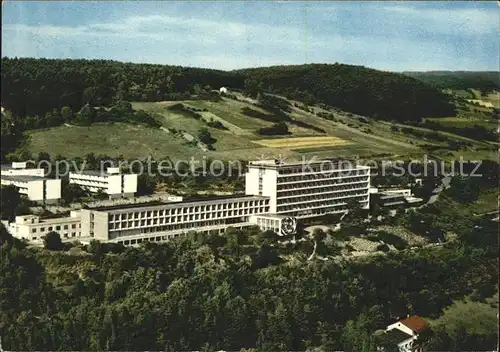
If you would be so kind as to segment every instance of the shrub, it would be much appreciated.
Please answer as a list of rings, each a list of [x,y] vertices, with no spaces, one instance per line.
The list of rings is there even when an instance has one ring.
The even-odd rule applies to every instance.
[[[43,237],[44,247],[49,250],[59,251],[63,249],[64,247],[60,237],[59,233],[52,231],[48,233]]]
[[[378,239],[386,243],[387,244],[393,245],[396,249],[401,250],[406,248],[408,244],[405,240],[391,233],[385,231],[381,231],[376,234],[376,235]]]
[[[390,251],[390,248],[385,244],[381,244],[376,247],[376,249],[379,251],[386,252]]]
[[[259,134],[264,135],[285,135],[290,134],[290,133],[287,126],[284,122],[279,122],[272,125],[274,126],[261,128],[258,131]]]

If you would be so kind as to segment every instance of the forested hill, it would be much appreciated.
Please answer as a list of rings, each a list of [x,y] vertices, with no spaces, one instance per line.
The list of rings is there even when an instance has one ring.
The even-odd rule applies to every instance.
[[[100,60],[3,59],[1,72],[2,86],[1,96],[3,107],[12,111],[14,115],[23,116],[43,115],[50,110],[67,106],[76,112],[87,103],[95,105],[108,105],[119,100],[136,101],[153,101],[185,99],[194,94],[201,95],[223,86],[244,90],[254,93],[262,91],[279,94],[308,103],[323,103],[348,111],[381,119],[414,120],[421,117],[451,115],[452,109],[447,97],[435,89],[413,78],[400,74],[379,71],[362,67],[339,64],[330,65],[318,64],[295,66],[281,66],[240,70],[230,72],[215,70],[174,66],[124,63]]]
[[[18,116],[43,115],[54,108],[68,106],[75,112],[88,102],[94,105],[108,105],[118,100],[135,101],[155,101],[185,99],[187,94],[201,92],[206,89],[217,88],[224,85],[242,87],[245,80],[234,73],[208,69],[161,65],[124,63],[106,60],[32,59],[28,58],[18,59],[2,58],[1,81],[1,96],[2,106]]]
[[[263,68],[246,69],[237,71],[247,77],[245,84],[248,89],[261,89],[286,96],[293,99],[324,103],[348,111],[380,119],[391,119],[403,121],[416,120],[422,117],[435,116],[443,116],[453,114],[453,108],[449,103],[448,98],[435,89],[413,78],[400,74],[380,71],[359,66],[339,64],[311,64],[296,66],[279,66]]]
[[[487,92],[500,89],[500,72],[490,71],[482,71],[478,72],[466,71],[433,71],[423,72],[411,71],[402,73],[408,76],[413,77],[425,83],[441,89],[456,89],[460,90],[472,88],[478,89],[483,92]]]

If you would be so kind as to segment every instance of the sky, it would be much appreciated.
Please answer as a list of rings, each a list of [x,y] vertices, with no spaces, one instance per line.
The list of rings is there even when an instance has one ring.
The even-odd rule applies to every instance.
[[[68,58],[109,59],[128,62],[165,64],[230,70],[250,67],[313,63],[341,63],[365,66],[388,71],[467,70],[499,70],[500,7],[498,2],[404,2],[373,2],[227,1],[101,1],[35,1],[3,0],[2,5],[2,57]]]

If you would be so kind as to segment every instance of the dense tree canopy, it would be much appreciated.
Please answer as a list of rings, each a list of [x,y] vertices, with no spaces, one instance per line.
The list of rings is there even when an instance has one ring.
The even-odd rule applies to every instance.
[[[4,348],[10,350],[237,350],[243,348],[256,348],[266,351],[297,350],[321,346],[323,350],[375,351],[372,333],[406,314],[416,314],[435,319],[454,301],[472,293],[478,300],[490,297],[496,290],[497,249],[493,244],[497,240],[495,222],[485,220],[461,219],[457,214],[447,218],[440,214],[441,220],[431,226],[458,227],[458,240],[445,246],[395,253],[354,261],[299,260],[285,263],[285,254],[291,250],[300,253],[303,247],[298,243],[290,247],[277,244],[275,235],[252,229],[245,230],[229,229],[225,235],[192,233],[185,239],[162,244],[146,243],[136,248],[93,242],[86,246],[77,246],[68,251],[53,251],[27,247],[0,228],[0,288],[0,332]],[[459,341],[461,347],[470,351],[477,343],[493,350],[495,332],[492,327],[478,325],[465,342]],[[442,329],[437,324],[439,349],[448,350],[446,343],[464,326],[474,322],[457,322],[454,327]],[[313,241],[322,241],[324,235],[317,232]]]
[[[448,101],[448,97],[427,85],[410,77],[399,74],[379,71],[363,67],[339,64],[330,65],[324,64],[312,64],[297,66],[279,66],[241,70],[236,72],[246,75],[245,88],[250,91],[259,89],[277,94],[281,94],[293,99],[318,103],[324,103],[348,111],[380,119],[390,119],[402,121],[415,121],[424,117],[452,115],[454,111]]]
[[[174,66],[124,63],[102,60],[84,60],[18,59],[2,58],[1,83],[2,106],[17,116],[43,116],[54,108],[68,107],[76,114],[84,104],[95,105],[108,105],[119,100],[136,101],[148,101],[171,100],[177,97],[185,97],[185,93],[195,93],[195,84],[203,87],[208,86],[219,87],[223,85],[234,86],[243,86],[243,80],[239,75],[222,71]],[[70,115],[69,110],[65,108],[64,115]]]

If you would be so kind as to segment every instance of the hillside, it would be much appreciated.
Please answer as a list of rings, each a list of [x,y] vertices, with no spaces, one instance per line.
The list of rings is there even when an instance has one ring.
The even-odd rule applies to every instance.
[[[259,129],[272,126],[273,122],[250,116],[244,112],[253,111],[258,112],[263,115],[270,114],[266,110],[245,100],[243,96],[237,95],[238,100],[224,97],[221,101],[191,100],[156,102],[132,102],[134,109],[146,111],[156,117],[162,128],[128,124],[120,122],[106,123],[100,122],[87,126],[68,125],[34,130],[27,132],[27,142],[25,146],[32,154],[44,151],[52,155],[63,154],[68,157],[83,156],[87,153],[93,152],[97,154],[123,155],[127,158],[144,158],[150,155],[158,158],[187,159],[191,157],[199,157],[202,152],[198,147],[184,138],[185,133],[195,137],[201,129],[205,128],[216,141],[213,145],[214,150],[204,151],[205,155],[223,160],[250,159],[281,156],[291,159],[300,160],[303,155],[339,156],[392,154],[396,150],[400,154],[416,153],[420,151],[417,145],[412,144],[407,141],[410,136],[388,138],[391,134],[387,127],[376,123],[362,123],[355,117],[341,111],[334,113],[336,121],[319,118],[315,113],[327,112],[321,108],[311,109],[316,112],[305,111],[292,105],[289,114],[291,121],[285,121],[288,131],[288,135],[259,135]],[[197,119],[171,107],[180,103],[186,108],[199,110],[202,118]],[[209,126],[206,121],[219,121],[224,129]],[[81,141],[78,145],[71,142],[76,140]]]
[[[185,99],[192,95],[209,96],[212,90],[224,86],[255,93],[261,91],[284,95],[292,99],[311,103],[324,103],[347,111],[381,119],[404,121],[417,120],[421,118],[450,115],[454,111],[448,101],[449,97],[429,86],[405,75],[379,71],[363,67],[339,64],[316,64],[296,66],[281,66],[249,69],[229,72],[216,70],[145,64],[137,64],[100,60],[13,59],[3,57],[1,75],[1,94],[2,106],[17,116],[43,115],[54,108],[70,107],[75,112],[87,103],[95,105],[108,105],[117,100],[157,102],[156,101]]]
[[[286,96],[292,99],[304,101],[310,103],[321,103],[340,108],[344,110],[378,119],[386,119],[402,121],[418,121],[421,117],[443,116],[453,114],[453,109],[449,102],[449,98],[435,89],[410,77],[394,73],[380,71],[363,67],[339,64],[330,65],[324,64],[311,64],[296,66],[279,66],[241,70],[237,72],[247,77],[245,85],[248,90],[262,90]]]
[[[279,156],[299,161],[303,157],[380,157],[384,156],[396,158],[417,157],[429,152],[442,159],[462,156],[480,159],[496,159],[496,145],[486,141],[477,140],[445,131],[441,131],[434,125],[443,119],[432,120],[437,122],[427,127],[430,122],[413,126],[368,119],[337,109],[325,109],[317,106],[306,108],[303,104],[290,100],[284,100],[289,107],[284,124],[288,131],[286,135],[261,135],[259,130],[273,126],[274,122],[266,120],[273,114],[256,101],[238,93],[234,93],[217,101],[207,100],[192,100],[153,102],[132,102],[134,110],[143,110],[155,117],[161,128],[120,122],[97,122],[87,126],[65,125],[34,130],[26,132],[26,142],[19,151],[32,153],[47,152],[53,156],[60,154],[69,157],[83,157],[86,153],[104,154],[115,156],[122,155],[126,158],[144,158],[148,156],[187,160],[192,157],[199,158],[203,155],[223,160],[270,158]],[[214,141],[213,150],[203,151],[194,143],[185,139],[186,135],[196,137],[201,129],[206,129]],[[471,121],[464,128],[472,127],[473,121],[463,118],[464,122]],[[173,109],[181,103],[185,110]],[[214,127],[213,121],[220,123],[219,128]],[[445,122],[452,123],[449,117]]]
[[[2,105],[7,111],[2,120],[2,161],[9,152],[16,158],[27,159],[32,153],[47,152],[53,156],[81,157],[88,153],[122,155],[127,158],[164,157],[183,159],[202,154],[224,160],[282,157],[299,160],[303,157],[383,156],[410,157],[426,154],[447,159],[462,156],[475,159],[497,159],[497,142],[495,109],[484,105],[498,103],[498,92],[482,96],[478,90],[442,92],[407,76],[341,64],[267,67],[229,72],[214,70],[168,66],[124,63],[112,61],[8,59],[2,61]],[[220,95],[216,89],[221,86],[229,86],[229,94]],[[439,110],[441,117],[427,117],[420,122],[421,116],[435,116]],[[452,102],[457,112],[450,110],[448,101]]]

